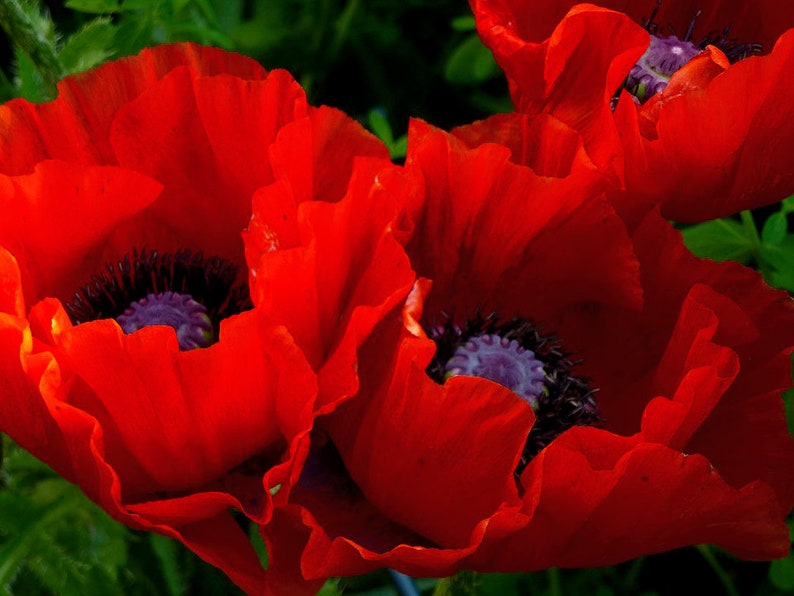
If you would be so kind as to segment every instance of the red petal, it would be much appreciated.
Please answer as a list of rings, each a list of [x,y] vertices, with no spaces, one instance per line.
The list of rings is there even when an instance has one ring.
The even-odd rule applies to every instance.
[[[511,151],[511,161],[516,164],[529,166],[537,175],[560,178],[575,174],[595,172],[596,168],[584,149],[583,140],[580,134],[552,116],[544,114],[533,117],[521,113],[497,114],[487,119],[453,129],[452,134],[461,139],[472,149],[484,143],[495,143],[508,147]]]
[[[738,490],[727,485],[702,456],[682,454],[663,445],[644,443],[634,445],[631,439],[608,438],[602,431],[590,428],[574,428],[556,440],[532,462],[522,476],[522,482],[527,488],[525,514],[531,518],[526,526],[490,549],[484,548],[474,559],[474,567],[505,571],[540,569],[551,566],[570,567],[590,567],[614,564],[640,555],[668,550],[691,544],[714,543],[744,558],[758,559],[778,557],[789,551],[787,526],[781,521],[783,513],[768,487],[755,483]],[[590,459],[589,452],[598,450],[606,445],[612,457]]]
[[[285,439],[292,440],[291,434],[308,432],[315,386],[314,377],[297,350],[282,333],[259,333],[254,312],[223,321],[220,342],[207,349],[180,353],[173,329],[157,325],[125,336],[114,321],[103,320],[72,327],[64,313],[44,304],[35,306],[30,316],[42,330],[51,328],[60,364],[69,372],[69,403],[95,417],[102,429],[105,457],[118,473],[127,503],[160,491],[194,490],[218,479],[249,458],[264,452],[277,462]],[[291,378],[287,388],[281,377]]]
[[[142,175],[115,167],[79,166],[58,161],[47,161],[38,163],[33,174],[14,177],[0,176],[0,208],[4,214],[0,222],[0,243],[13,252],[23,271],[22,281],[28,301],[32,304],[45,296],[69,297],[110,259],[118,257],[131,249],[118,227],[127,219],[143,211],[155,201],[161,190],[158,183]]]
[[[728,327],[728,319],[720,303],[729,301],[706,286],[699,285],[693,288],[681,308],[681,313],[666,351],[656,371],[656,384],[668,397],[656,397],[646,406],[641,423],[643,435],[647,441],[663,443],[677,450],[686,452],[688,443],[692,436],[708,417],[727,389],[739,373],[739,357],[734,351],[712,342],[718,327]],[[733,310],[738,312],[740,324],[747,320],[740,309],[733,304]]]
[[[277,70],[269,73],[266,79],[259,81],[246,80],[231,76],[204,77],[196,79],[195,88],[197,108],[218,168],[224,172],[228,172],[233,183],[225,189],[225,194],[249,198],[256,189],[273,181],[272,167],[268,158],[268,151],[280,130],[289,123],[305,116],[308,109],[304,92],[298,84],[286,71]]]
[[[428,378],[424,371],[428,362],[419,355],[432,350],[432,341],[407,338],[402,342],[395,365],[386,360],[388,351],[370,343],[365,345],[361,368],[373,376],[378,367],[390,373],[388,386],[378,379],[375,386],[363,385],[360,394],[327,420],[332,436],[351,476],[372,504],[389,518],[446,548],[465,548],[475,526],[515,495],[514,472],[535,417],[528,403],[500,385],[483,379],[461,377],[448,380],[443,387]]]
[[[252,294],[255,304],[290,330],[321,377],[321,396],[317,408],[333,407],[339,399],[352,395],[357,388],[356,351],[378,320],[406,296],[413,283],[413,275],[403,248],[395,238],[395,220],[407,193],[412,191],[410,177],[394,166],[384,167],[382,160],[361,160],[352,175],[347,196],[337,205],[320,201],[300,203],[292,193],[293,186],[279,185],[263,189],[260,197],[256,197],[254,223],[274,241],[278,241],[279,250],[257,254],[257,237],[250,229],[246,237],[253,278]],[[302,245],[292,248],[280,244],[280,233],[286,233],[288,244],[299,238]],[[297,221],[284,221],[292,217],[297,217]]]
[[[174,44],[145,49],[137,56],[112,62],[85,73],[68,77],[58,84],[59,96],[55,101],[39,105],[31,104],[24,100],[14,100],[0,107],[0,160],[2,172],[11,175],[29,173],[37,162],[49,158],[57,158],[83,164],[115,164],[115,154],[109,141],[111,125],[119,108],[136,97],[173,69],[186,65],[194,75],[209,75],[225,73],[248,79],[259,79],[265,76],[265,70],[252,59],[220,50],[191,44]]]
[[[277,179],[289,180],[300,202],[311,200],[337,201],[345,195],[355,159],[362,157],[376,157],[388,162],[388,152],[385,145],[354,120],[339,110],[323,106],[319,108],[311,108],[309,117],[298,121],[282,130],[270,152],[270,156]]]
[[[794,152],[794,129],[787,100],[794,94],[794,85],[789,74],[794,67],[794,31],[782,36],[769,56],[749,58],[735,64],[716,77],[702,90],[690,91],[667,100],[659,107],[655,130],[648,131],[642,121],[638,129],[629,105],[615,112],[617,125],[623,137],[626,150],[626,184],[635,193],[663,202],[662,212],[666,217],[687,222],[711,219],[778,201],[794,192],[794,170],[786,156]]]
[[[149,221],[164,222],[186,247],[201,246],[207,253],[236,261],[241,261],[239,234],[250,218],[250,196],[229,194],[229,182],[219,170],[217,161],[198,112],[192,74],[185,66],[173,71],[119,110],[111,132],[111,141],[120,164],[151,176],[164,184],[164,191],[159,201],[149,209]]]
[[[416,120],[410,127],[407,167],[419,170],[426,180],[426,198],[416,202],[411,214],[416,226],[408,250],[419,275],[432,279],[435,291],[429,296],[428,312],[468,312],[483,304],[508,316],[519,314],[552,321],[571,304],[584,300],[636,307],[641,300],[635,258],[621,221],[599,194],[604,177],[590,173],[559,178],[539,177],[528,168],[510,163],[507,148],[487,143],[469,151],[457,139]],[[584,245],[598,247],[598,251],[583,253],[574,247]],[[543,283],[543,292],[537,292],[537,283]]]
[[[605,171],[619,173],[622,168],[619,141],[612,119],[609,100],[648,45],[648,34],[624,15],[589,5],[578,5],[572,9],[552,32],[548,20],[555,24],[562,15],[560,7],[538,2],[499,0],[473,0],[472,4],[477,20],[478,30],[485,44],[491,49],[511,84],[511,90],[517,110],[528,114],[549,113],[583,135],[586,149],[596,164]]]

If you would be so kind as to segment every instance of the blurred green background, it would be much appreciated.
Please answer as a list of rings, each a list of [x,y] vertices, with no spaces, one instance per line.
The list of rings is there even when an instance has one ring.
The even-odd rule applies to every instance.
[[[388,144],[395,159],[404,156],[408,116],[419,116],[445,129],[511,109],[505,82],[489,51],[478,41],[468,3],[461,0],[70,0],[63,2],[1,2],[5,6],[17,4],[50,57],[43,60],[19,45],[21,38],[5,18],[0,19],[0,101],[21,97],[37,102],[53,98],[57,79],[159,43],[188,40],[242,52],[260,61],[267,68],[287,68],[304,87],[312,103],[336,106],[364,123]],[[224,576],[169,539],[128,530],[112,521],[77,490],[2,436],[4,456],[0,470],[0,593],[22,595],[161,594],[170,596],[241,593]],[[418,580],[422,594],[643,595],[729,594],[752,595],[794,594],[794,559],[766,563],[743,562],[710,547],[693,547],[598,570],[555,570],[532,574],[482,575],[464,574],[455,581]],[[684,232],[689,246],[700,255],[718,259],[734,259],[759,269],[771,284],[792,291],[794,287],[794,235],[789,233],[788,214],[794,210],[791,199],[773,208],[687,228]],[[384,596],[397,593],[386,571],[366,576],[329,581],[322,593]]]

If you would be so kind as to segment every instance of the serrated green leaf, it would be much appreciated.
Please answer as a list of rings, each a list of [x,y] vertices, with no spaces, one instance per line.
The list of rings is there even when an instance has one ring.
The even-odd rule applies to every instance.
[[[719,219],[691,226],[683,230],[683,239],[688,248],[698,256],[712,259],[716,261],[732,260],[744,263],[748,263],[752,257],[754,245],[745,228],[739,223],[730,219]]]
[[[499,75],[501,71],[491,53],[482,43],[476,34],[472,34],[455,49],[446,64],[445,75],[446,80],[451,83],[465,85],[476,85]]]
[[[69,73],[81,72],[103,63],[114,55],[114,48],[115,28],[108,18],[97,18],[68,38],[59,55],[60,60]]]
[[[764,243],[776,245],[781,243],[787,234],[788,228],[786,213],[778,212],[769,216],[764,224],[761,236]]]
[[[65,4],[66,7],[81,12],[96,14],[108,14],[118,12],[121,10],[118,0],[67,0]]]

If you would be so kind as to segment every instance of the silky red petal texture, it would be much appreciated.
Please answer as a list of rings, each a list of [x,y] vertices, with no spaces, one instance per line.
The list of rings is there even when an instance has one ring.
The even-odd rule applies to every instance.
[[[473,148],[485,143],[495,143],[507,147],[510,151],[510,162],[528,166],[538,175],[552,177],[583,176],[591,178],[597,177],[599,170],[585,150],[582,136],[574,129],[548,114],[540,114],[534,117],[524,114],[515,112],[506,114],[498,114],[486,119],[453,129],[451,133],[462,140],[468,147]],[[605,187],[609,181],[605,178]]]
[[[3,245],[14,252],[24,271],[22,283],[29,301],[33,302],[45,296],[67,297],[77,289],[75,279],[86,280],[109,260],[104,255],[112,241],[113,231],[126,220],[144,210],[157,200],[163,186],[158,182],[139,173],[111,166],[83,166],[55,160],[46,160],[37,164],[32,174],[12,177],[0,174],[0,209],[4,213],[0,223],[0,235]],[[66,220],[80,223],[74,226],[63,225]],[[46,271],[46,275],[36,274]]]
[[[794,19],[794,7],[790,3],[766,0],[750,3],[739,0],[677,0],[673,2],[666,2],[627,0],[601,0],[597,6],[607,9],[624,13],[637,23],[642,24],[649,18],[653,10],[657,11],[654,20],[662,28],[673,27],[679,38],[683,36],[691,22],[697,13],[691,38],[696,41],[730,25],[730,37],[746,43],[750,42],[761,43],[766,50],[772,47],[779,36],[790,27]],[[493,18],[495,22],[511,21],[511,26],[520,32],[521,38],[538,44],[549,37],[556,26],[576,3],[569,0],[550,0],[542,3],[529,0],[470,0],[471,8],[479,18]]]
[[[471,0],[479,33],[508,77],[517,111],[531,114],[550,113],[582,133],[595,163],[624,182],[627,191],[612,198],[620,211],[637,222],[657,204],[665,217],[684,222],[702,221],[777,202],[794,192],[794,170],[786,156],[794,152],[794,136],[791,71],[794,48],[794,33],[788,31],[794,21],[794,8],[788,3],[770,1],[755,3],[728,1],[644,3],[625,0],[607,0],[598,7],[566,1],[534,2],[527,0]],[[648,43],[648,35],[639,27],[657,7],[655,22],[666,32],[670,26],[682,37],[697,13],[692,38],[697,41],[730,25],[730,38],[738,43],[761,43],[764,54],[729,65],[720,51],[713,47],[677,72],[666,90],[640,107],[625,91],[613,116],[609,108],[612,97]]]
[[[260,80],[269,75],[255,60],[217,49],[190,44],[176,44],[145,49],[136,57],[122,59],[99,67],[91,71],[68,77],[58,84],[59,97],[57,101],[41,104],[33,104],[21,99],[11,101],[0,108],[0,171],[7,174],[30,173],[37,162],[49,158],[59,158],[82,164],[114,164],[115,152],[110,143],[110,130],[119,108],[136,97],[170,72],[184,67],[194,76],[231,75],[246,80]]]
[[[617,176],[622,174],[622,158],[619,138],[612,119],[610,100],[632,66],[647,48],[649,36],[624,15],[587,4],[575,6],[556,28],[543,37],[536,37],[533,22],[544,23],[544,17],[525,19],[534,10],[546,11],[545,3],[502,0],[473,0],[471,4],[477,21],[478,32],[507,76],[517,111],[532,115],[548,113],[581,133],[587,150],[596,164],[605,171]]]
[[[250,59],[214,49],[180,44],[155,48],[61,82],[57,100],[36,106],[17,99],[0,108],[0,384],[0,427],[17,442],[73,482],[119,522],[179,539],[205,560],[222,568],[245,592],[260,593],[268,587],[258,556],[230,510],[241,511],[259,525],[269,522],[275,506],[286,503],[308,453],[310,429],[317,414],[318,372],[327,379],[323,395],[331,406],[355,392],[355,351],[382,313],[395,307],[413,283],[411,268],[387,229],[360,243],[390,265],[400,283],[392,287],[373,274],[381,262],[350,264],[339,255],[317,254],[321,283],[337,280],[330,298],[323,296],[320,352],[308,354],[319,340],[305,336],[299,344],[289,328],[296,313],[254,309],[224,318],[216,330],[217,342],[207,348],[180,352],[173,328],[154,325],[126,335],[112,318],[72,325],[64,304],[105,266],[137,251],[168,253],[184,250],[225,259],[238,269],[237,284],[247,281],[245,234],[259,190],[293,181],[302,202],[341,200],[358,157],[367,157],[373,173],[389,162],[385,146],[337,109],[308,107],[303,90],[285,71],[268,72]],[[334,303],[350,297],[359,303],[348,311],[346,335],[334,336],[327,318]],[[336,359],[349,368],[342,375],[322,367]],[[324,247],[328,243],[322,230],[314,234]],[[346,282],[348,274],[361,276],[361,283]],[[287,303],[295,293],[280,298]]]
[[[384,160],[362,158],[353,172],[346,195],[337,203],[306,200],[304,175],[290,170],[276,183],[257,192],[254,197],[254,215],[245,236],[254,304],[269,316],[284,322],[319,375],[320,393],[316,406],[322,412],[332,409],[343,399],[354,395],[358,388],[356,352],[379,320],[405,298],[414,281],[414,274],[398,239],[399,227],[395,221],[401,207],[416,187],[411,176]]]
[[[272,584],[371,571],[386,566],[417,576],[447,575],[462,567],[487,572],[605,565],[686,545],[712,542],[745,559],[767,559],[784,556],[790,545],[784,518],[794,504],[794,442],[787,432],[780,391],[790,385],[794,306],[786,293],[769,289],[756,272],[738,265],[697,259],[685,248],[680,235],[652,208],[629,229],[604,197],[604,176],[593,170],[571,134],[568,141],[533,138],[544,134],[569,135],[555,118],[530,124],[520,118],[501,117],[447,134],[417,120],[411,123],[405,171],[423,179],[423,193],[408,193],[398,235],[418,277],[411,293],[382,319],[358,353],[359,394],[317,420],[306,465],[286,507],[275,512],[276,523],[261,529],[276,557],[302,552],[300,567],[287,568]],[[542,330],[556,334],[596,393],[604,420],[600,427],[573,427],[555,439],[515,478],[514,471],[535,416],[527,403],[497,384],[475,377],[454,377],[439,386],[424,372],[436,349],[423,330],[449,312],[459,322],[477,310],[533,319]],[[340,252],[360,231],[322,211],[336,206],[310,204],[314,231],[322,220]],[[534,149],[556,144],[567,157],[553,160]],[[283,235],[305,244],[300,225]],[[275,276],[257,269],[257,283]],[[490,131],[507,146],[488,142]],[[279,210],[261,220],[277,223]]]
[[[794,30],[782,36],[769,55],[748,58],[732,65],[702,86],[682,93],[675,89],[661,93],[660,106],[644,106],[637,115],[632,114],[636,109],[625,95],[615,113],[616,124],[622,136],[626,153],[626,184],[628,189],[662,204],[663,216],[680,221],[691,222],[718,217],[781,200],[794,192],[794,169],[786,155],[794,151],[794,85],[789,74],[794,66]],[[688,77],[689,63],[672,78],[671,86],[680,77]]]
[[[597,174],[554,178],[539,176],[530,169],[512,164],[506,147],[488,143],[472,151],[454,138],[420,121],[413,121],[409,130],[415,143],[406,163],[422,173],[425,179],[427,198],[410,206],[412,218],[418,222],[408,249],[417,272],[445,290],[437,299],[432,292],[425,307],[435,312],[463,313],[475,306],[491,309],[507,301],[500,310],[516,311],[531,310],[539,319],[581,300],[621,304],[627,308],[637,308],[642,300],[637,265],[622,223],[599,192],[603,185],[603,177]],[[599,246],[609,257],[590,262],[582,253],[581,246]],[[536,292],[537,280],[543,280],[545,292]],[[515,213],[526,213],[527,217],[516,217]],[[500,255],[497,267],[494,255]],[[556,134],[553,127],[547,134]]]

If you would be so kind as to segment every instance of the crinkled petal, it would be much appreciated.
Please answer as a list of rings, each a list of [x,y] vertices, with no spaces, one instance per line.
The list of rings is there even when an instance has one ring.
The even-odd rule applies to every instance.
[[[615,116],[626,150],[626,184],[636,194],[648,196],[654,201],[662,204],[662,213],[668,218],[688,222],[711,219],[778,201],[794,193],[794,171],[787,156],[794,152],[794,105],[788,100],[794,91],[790,73],[794,67],[794,31],[783,35],[769,55],[748,58],[735,64],[711,80],[707,87],[671,97],[656,112],[653,132],[647,132],[648,125],[637,121],[631,113],[635,109],[625,97]]]
[[[11,175],[30,173],[37,162],[50,158],[61,159],[80,164],[115,164],[115,153],[110,142],[110,129],[119,108],[139,95],[153,84],[175,68],[187,67],[194,76],[224,73],[252,80],[264,78],[267,72],[253,59],[217,49],[190,44],[159,45],[145,50],[137,56],[112,62],[87,72],[65,78],[58,85],[59,97],[54,101],[38,105],[19,99],[0,106],[0,172]]]
[[[540,569],[551,566],[570,567],[590,567],[614,564],[640,555],[663,551],[691,544],[714,543],[744,558],[758,559],[780,557],[789,551],[788,530],[782,519],[784,514],[769,487],[757,482],[738,489],[728,485],[703,456],[683,454],[667,446],[614,437],[605,442],[600,436],[604,432],[591,428],[575,428],[559,438],[533,461],[522,475],[522,483],[527,487],[525,515],[531,516],[529,523],[504,541],[494,550],[483,549],[478,555],[487,558],[474,565],[502,571]],[[598,453],[599,448],[607,447],[607,451]]]
[[[0,208],[4,214],[0,221],[0,243],[13,252],[23,271],[22,282],[28,302],[33,303],[46,296],[70,297],[90,276],[104,265],[108,254],[114,254],[114,247],[126,241],[118,230],[125,220],[144,210],[156,200],[163,187],[155,181],[138,173],[109,166],[78,166],[55,160],[39,162],[32,174],[17,176],[0,176]]]

